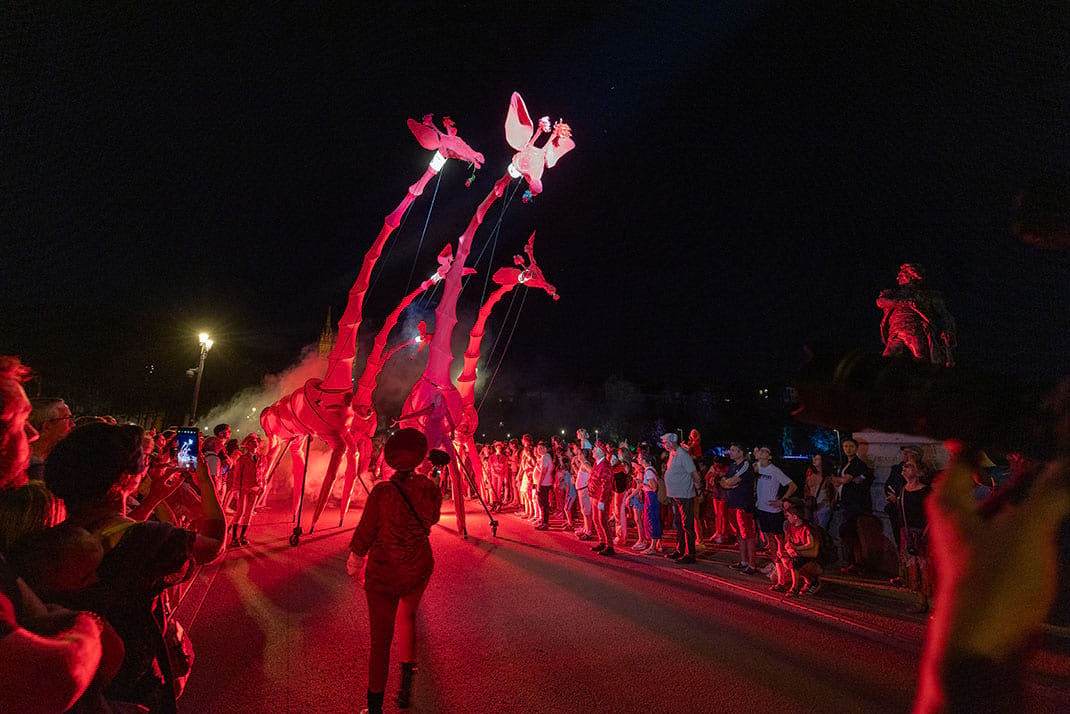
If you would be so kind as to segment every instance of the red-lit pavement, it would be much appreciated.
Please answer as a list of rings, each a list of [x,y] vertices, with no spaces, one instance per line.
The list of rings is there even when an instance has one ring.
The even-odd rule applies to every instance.
[[[899,616],[894,599],[840,585],[811,598],[771,597],[767,579],[737,574],[724,566],[728,554],[690,566],[619,551],[615,558],[598,557],[569,532],[535,532],[530,525],[511,515],[499,515],[498,538],[492,538],[485,515],[469,508],[469,541],[458,539],[449,511],[431,536],[437,567],[420,609],[420,664],[411,712],[819,712],[908,711],[912,700],[925,620]],[[361,588],[344,573],[345,549],[360,511],[351,512],[346,529],[328,528],[304,537],[296,549],[287,544],[292,525],[280,509],[260,514],[249,535],[252,545],[230,552],[222,564],[206,569],[178,610],[196,648],[195,669],[180,703],[180,712],[356,712],[363,706],[367,666],[367,614]],[[1049,650],[1036,658],[1029,710],[1070,712],[1070,657]],[[395,652],[385,711],[392,711],[398,675]],[[326,511],[320,524],[336,523],[337,511]]]

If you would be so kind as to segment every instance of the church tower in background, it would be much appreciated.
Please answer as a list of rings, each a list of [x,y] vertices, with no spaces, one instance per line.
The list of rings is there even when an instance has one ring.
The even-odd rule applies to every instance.
[[[320,337],[319,346],[319,353],[321,357],[328,357],[334,347],[337,337],[333,327],[331,316],[331,308],[328,307],[326,322]]]

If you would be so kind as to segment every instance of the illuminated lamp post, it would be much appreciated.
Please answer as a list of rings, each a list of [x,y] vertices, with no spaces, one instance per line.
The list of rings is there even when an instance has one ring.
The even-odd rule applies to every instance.
[[[198,334],[200,349],[200,353],[198,366],[196,369],[194,390],[189,422],[192,427],[196,422],[196,415],[198,406],[199,394],[206,356],[213,344],[213,340],[210,339],[208,333],[202,332]]]

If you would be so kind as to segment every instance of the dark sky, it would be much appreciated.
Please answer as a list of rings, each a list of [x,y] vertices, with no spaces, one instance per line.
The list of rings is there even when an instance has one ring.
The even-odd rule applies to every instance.
[[[204,387],[208,403],[293,362],[302,346],[317,339],[329,305],[337,318],[367,245],[429,159],[405,127],[407,117],[452,115],[463,137],[488,159],[469,190],[463,165],[451,162],[444,172],[419,260],[413,261],[430,202],[430,188],[390,244],[365,305],[366,328],[375,327],[400,298],[410,272],[429,274],[437,251],[456,236],[512,155],[501,128],[511,91],[520,91],[534,116],[561,117],[572,126],[577,148],[544,176],[545,191],[532,205],[513,200],[503,215],[494,268],[504,264],[537,228],[536,256],[563,299],[530,294],[501,370],[502,384],[600,382],[611,374],[645,383],[718,384],[784,376],[813,339],[880,349],[875,294],[892,285],[900,261],[923,262],[959,322],[961,363],[991,363],[999,370],[1047,372],[1064,366],[1070,350],[1067,254],[1039,252],[1016,243],[1007,228],[1013,194],[1034,175],[1067,171],[1070,154],[1070,12],[1064,3],[965,3],[956,8],[875,9],[871,3],[622,3],[595,10],[581,4],[517,4],[514,11],[456,2],[425,10],[389,3],[316,10],[285,5],[154,9],[150,17],[100,6],[50,12],[28,2],[5,3],[0,41],[3,83],[0,353],[16,353],[39,371],[45,392],[86,390],[118,400],[155,402],[190,388],[182,371],[196,363],[196,331],[207,328],[216,339]],[[487,269],[486,255],[461,304],[471,315]],[[502,210],[498,203],[473,244],[478,256]]]

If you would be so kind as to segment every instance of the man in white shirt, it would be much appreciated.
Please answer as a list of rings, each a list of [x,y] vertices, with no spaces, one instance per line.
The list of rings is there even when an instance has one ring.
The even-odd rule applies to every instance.
[[[535,530],[545,531],[549,529],[550,506],[549,499],[554,480],[553,460],[545,443],[540,440],[536,450],[537,458],[535,466],[536,475],[533,480],[538,486],[537,498],[541,513],[541,522],[535,526]]]
[[[662,435],[661,440],[662,445],[670,454],[664,477],[667,495],[672,501],[678,542],[676,551],[665,555],[681,564],[696,563],[695,554],[696,550],[694,523],[694,500],[701,479],[693,460],[686,450],[679,445],[679,438],[676,433],[670,432]]]
[[[770,447],[762,446],[757,449],[758,464],[757,469],[756,502],[758,526],[768,542],[775,540],[778,554],[783,547],[784,519],[783,510],[783,502],[791,497],[797,490],[797,485],[778,467],[771,462],[772,456]],[[780,494],[781,488],[787,489],[782,498]]]

